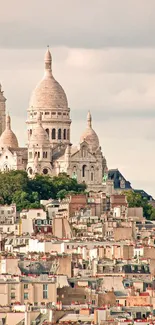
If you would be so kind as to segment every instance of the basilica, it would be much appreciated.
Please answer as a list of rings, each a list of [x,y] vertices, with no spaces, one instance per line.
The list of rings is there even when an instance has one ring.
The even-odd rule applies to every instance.
[[[30,100],[29,106],[27,110],[27,147],[20,147],[16,136],[11,128],[11,119],[9,115],[6,115],[6,99],[0,86],[0,171],[17,170],[26,170],[29,176],[32,177],[39,173],[40,174],[54,176],[64,172],[79,182],[86,182],[88,191],[98,192],[103,191],[106,185],[107,177],[107,166],[105,157],[103,156],[98,137],[93,128],[91,112],[88,112],[86,129],[79,138],[79,146],[75,147],[71,142],[70,133],[71,123],[70,112],[67,97],[61,85],[54,78],[52,70],[52,58],[49,49],[46,50],[44,61],[44,76],[33,91]]]

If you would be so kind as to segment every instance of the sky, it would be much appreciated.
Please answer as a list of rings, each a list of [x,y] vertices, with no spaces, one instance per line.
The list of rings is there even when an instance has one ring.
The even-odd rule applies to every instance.
[[[85,130],[87,111],[91,111],[93,119],[93,126],[99,137],[103,152],[107,160],[108,168],[118,168],[127,180],[129,180],[134,188],[143,189],[155,197],[155,64],[155,0],[38,0],[28,0],[24,1],[18,0],[0,0],[0,80],[7,102],[7,108],[12,118],[12,127],[18,138],[20,145],[26,145],[26,124],[27,110],[32,91],[43,75],[44,64],[43,60],[47,45],[49,44],[53,60],[53,73],[66,92],[71,112],[72,123],[71,138],[73,144],[78,144],[81,133]]]

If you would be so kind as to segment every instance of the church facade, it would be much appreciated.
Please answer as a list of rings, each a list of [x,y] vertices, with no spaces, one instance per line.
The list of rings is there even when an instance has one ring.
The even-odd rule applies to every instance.
[[[62,87],[55,79],[52,72],[52,57],[49,48],[45,54],[44,65],[44,75],[42,79],[38,84],[32,93],[27,111],[27,132],[28,144],[26,148],[21,148],[16,137],[11,128],[11,121],[10,116],[5,116],[5,104],[6,100],[0,86],[0,171],[15,170],[27,170],[29,177],[33,177],[38,173],[40,174],[54,176],[64,172],[79,182],[86,182],[88,191],[100,192],[104,190],[106,186],[107,174],[108,173],[106,160],[102,153],[98,137],[92,126],[92,117],[89,111],[87,115],[87,124],[86,129],[80,137],[79,146],[75,147],[71,142],[70,136],[71,120],[67,97]]]

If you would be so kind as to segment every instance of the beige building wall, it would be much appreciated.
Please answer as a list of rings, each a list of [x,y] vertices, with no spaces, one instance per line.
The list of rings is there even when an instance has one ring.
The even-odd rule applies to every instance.
[[[0,261],[0,272],[1,274],[5,274],[20,275],[21,273],[20,268],[19,270],[18,263],[19,259],[17,258],[1,258]]]
[[[126,297],[126,305],[129,306],[148,306],[146,305],[150,304],[150,296],[128,296],[130,297]]]
[[[114,240],[118,241],[123,240],[128,240],[126,239],[132,240],[133,236],[133,233],[132,228],[127,227],[129,228],[117,227],[119,228],[114,228]]]
[[[66,275],[70,278],[72,275],[71,269],[72,270],[71,266],[72,260],[71,255],[69,255],[67,256],[58,257],[58,262],[59,266],[57,272],[57,274],[61,274]]]
[[[150,259],[155,259],[155,247],[151,246],[144,246],[143,250],[144,254],[143,252],[143,257],[147,259],[149,258]]]
[[[15,302],[19,302],[22,304],[30,303],[32,304],[37,303],[38,305],[42,303],[54,302],[56,304],[57,299],[56,284],[57,283],[47,282],[22,282],[18,281],[16,282],[12,282],[12,283],[8,281],[7,283],[0,283],[0,305],[3,306],[10,305]],[[43,298],[43,284],[47,285],[47,299]]]

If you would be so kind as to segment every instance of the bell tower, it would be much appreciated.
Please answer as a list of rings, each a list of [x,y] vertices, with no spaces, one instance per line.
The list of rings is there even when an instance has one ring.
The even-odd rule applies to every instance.
[[[5,129],[6,119],[6,98],[4,97],[1,84],[0,85],[0,135],[2,134]]]

